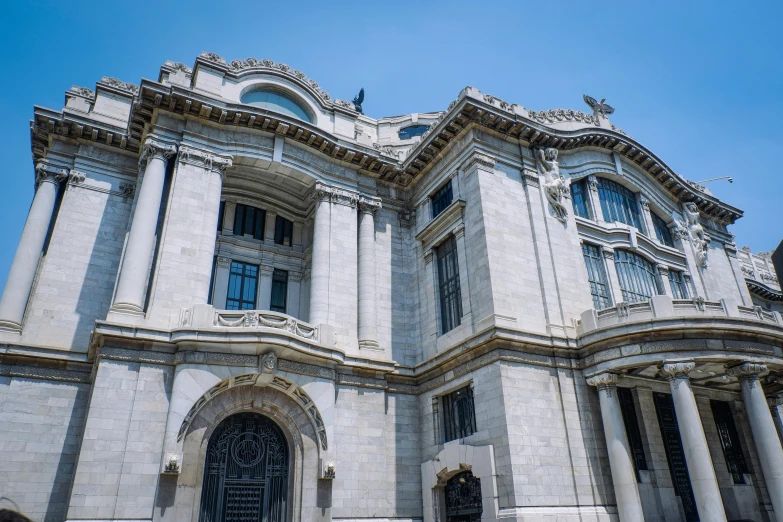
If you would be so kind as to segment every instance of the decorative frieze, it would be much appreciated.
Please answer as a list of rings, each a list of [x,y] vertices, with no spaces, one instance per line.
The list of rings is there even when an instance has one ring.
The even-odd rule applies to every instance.
[[[582,122],[592,125],[600,126],[600,122],[596,116],[571,109],[552,109],[545,111],[538,111],[528,110],[528,117],[541,123],[553,123],[573,121]]]
[[[77,371],[65,369],[9,364],[0,364],[0,376],[9,377],[16,377],[28,379],[34,379],[78,383],[90,383],[90,372]]]
[[[233,160],[232,156],[226,155],[221,155],[204,150],[199,149],[186,145],[181,145],[179,151],[179,161],[185,164],[189,164],[222,174],[229,167],[233,166]]]
[[[240,311],[216,310],[213,322],[213,327],[244,328],[252,328],[265,327],[279,329],[295,335],[304,339],[318,341],[318,328],[286,315],[272,312],[253,310]]]
[[[285,359],[278,359],[278,369],[282,371],[332,380],[336,380],[336,372],[331,369],[319,366],[296,361],[292,361]]]

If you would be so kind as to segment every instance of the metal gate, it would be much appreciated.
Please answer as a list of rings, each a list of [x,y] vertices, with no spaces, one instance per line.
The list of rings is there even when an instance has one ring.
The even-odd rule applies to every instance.
[[[679,432],[673,401],[671,395],[660,393],[654,393],[656,408],[669,467],[675,493],[681,499],[687,522],[699,522],[699,517],[691,484],[684,452]]]
[[[268,418],[254,413],[242,413],[227,418],[216,428],[208,444],[200,508],[200,522],[286,522],[289,456],[286,440],[278,426]]]
[[[453,477],[448,481],[445,489],[446,501],[446,522],[480,522],[482,511],[482,501],[480,479],[473,476],[470,471],[465,471]]]

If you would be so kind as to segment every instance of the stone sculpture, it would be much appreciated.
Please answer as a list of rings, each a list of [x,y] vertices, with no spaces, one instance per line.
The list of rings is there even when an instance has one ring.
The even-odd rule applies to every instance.
[[[564,224],[567,220],[568,212],[562,200],[570,197],[566,180],[561,174],[557,160],[558,150],[553,148],[543,149],[538,149],[536,157],[539,169],[545,178],[543,185],[546,197],[553,208],[556,218]]]

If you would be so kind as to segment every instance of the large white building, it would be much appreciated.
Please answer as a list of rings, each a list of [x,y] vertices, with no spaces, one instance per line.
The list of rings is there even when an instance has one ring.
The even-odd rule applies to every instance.
[[[743,213],[671,170],[661,158],[609,122],[610,107],[588,98],[593,110],[531,110],[468,87],[442,112],[374,119],[361,114],[361,105],[334,99],[300,71],[270,60],[235,60],[203,52],[192,67],[167,61],[156,81],[143,80],[140,86],[105,77],[93,89],[73,87],[60,111],[36,107],[31,132],[37,189],[0,305],[0,492],[37,521],[307,522],[625,521],[783,521],[783,448],[779,437],[783,363],[782,293],[769,258],[738,249],[727,227]]]

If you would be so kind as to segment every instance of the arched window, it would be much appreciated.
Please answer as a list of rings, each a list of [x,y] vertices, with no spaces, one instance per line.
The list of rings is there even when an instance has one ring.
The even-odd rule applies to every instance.
[[[599,198],[605,221],[610,222],[618,221],[635,227],[640,230],[642,230],[640,213],[635,194],[620,184],[608,179],[603,178],[599,178],[598,182]]]
[[[399,139],[404,140],[411,139],[414,137],[423,135],[429,128],[429,125],[413,125],[401,129],[398,133]]]
[[[226,522],[243,520],[265,522],[285,522],[288,516],[287,503],[289,453],[285,437],[280,429],[270,418],[254,413],[240,413],[227,418],[219,424],[210,438],[207,450],[200,509],[199,522]]]
[[[312,123],[312,118],[303,106],[291,96],[280,90],[266,87],[246,92],[241,98],[241,103],[276,112]]]
[[[480,522],[483,509],[482,500],[481,483],[480,479],[474,476],[471,471],[464,471],[448,480],[445,490],[446,518],[447,522]]]
[[[572,198],[572,202],[575,215],[581,217],[589,219],[591,218],[587,202],[588,194],[587,196],[586,179],[582,179],[580,180],[571,182],[570,189]]]
[[[670,232],[668,226],[664,220],[654,213],[651,213],[652,220],[655,231],[656,236],[661,243],[668,246],[673,247],[674,245],[672,237]]]
[[[644,258],[632,252],[621,250],[616,250],[615,255],[615,264],[622,293],[623,301],[630,303],[645,301],[650,299],[653,295],[657,295],[661,293],[659,289],[658,280],[653,265]]]

